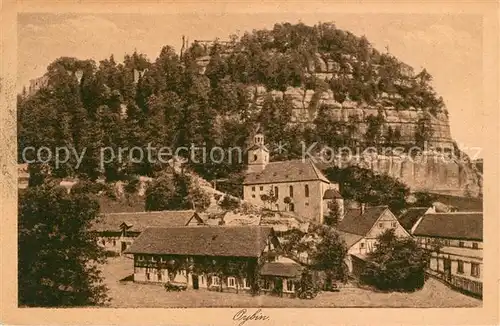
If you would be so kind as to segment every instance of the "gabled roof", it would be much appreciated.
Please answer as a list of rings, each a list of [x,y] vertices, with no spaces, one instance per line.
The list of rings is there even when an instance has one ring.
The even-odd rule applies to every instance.
[[[336,228],[339,231],[359,235],[364,237],[371,229],[375,223],[378,219],[388,208],[387,206],[378,206],[374,207],[367,207],[362,215],[360,213],[360,209],[348,210],[343,219],[338,224]]]
[[[347,249],[348,249],[358,242],[360,240],[364,237],[363,236],[355,234],[345,232],[341,231],[337,231],[340,237],[345,241]]]
[[[320,180],[329,183],[331,183],[322,172],[315,165],[311,159],[297,159],[293,160],[272,162],[268,163],[263,171],[256,173],[250,173],[245,176],[244,185],[274,183],[307,181]]]
[[[136,232],[141,232],[150,227],[177,227],[186,226],[192,218],[195,218],[199,224],[203,224],[203,220],[199,217],[195,211],[191,210],[185,210],[181,211],[160,211],[138,212],[115,213],[103,214],[101,218],[91,228],[91,230],[100,232],[111,231],[117,232],[121,231],[122,224],[126,224],[127,231]]]
[[[323,199],[341,199],[343,198],[339,192],[335,189],[327,189],[324,194]]]
[[[142,232],[139,236],[125,253],[144,254],[183,255],[200,256],[252,257],[259,257],[263,251],[269,238],[273,233],[272,228],[268,227],[254,226],[207,226],[202,227],[162,228],[149,228]]]
[[[470,240],[478,240],[482,241],[483,237],[483,212],[455,212],[453,213],[436,213],[424,215],[415,228],[413,234],[417,236],[422,236]]]
[[[410,231],[412,227],[413,227],[420,217],[426,213],[429,208],[427,207],[414,207],[410,208],[398,218],[399,222],[404,229],[405,227],[405,230]]]

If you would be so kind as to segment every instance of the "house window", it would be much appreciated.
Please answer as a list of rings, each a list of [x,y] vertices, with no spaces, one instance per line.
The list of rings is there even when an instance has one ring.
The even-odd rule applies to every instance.
[[[271,286],[271,283],[269,279],[264,279],[264,282],[263,289],[268,290],[270,290]]]
[[[157,274],[158,281],[162,281],[162,273],[160,269]]]
[[[245,277],[243,280],[243,288],[247,289],[250,288],[250,285],[247,279]]]
[[[378,224],[379,228],[383,228],[383,223],[380,223]]]
[[[255,194],[252,194],[252,198],[255,198]]]
[[[228,287],[233,287],[234,289],[235,285],[235,278],[233,277],[228,277],[227,281],[228,283]]]
[[[292,199],[293,197],[293,186],[289,186],[289,195]]]
[[[471,275],[474,277],[480,277],[480,267],[478,263],[471,263]]]
[[[255,186],[253,186],[252,189],[252,191],[255,191]]]
[[[457,273],[462,273],[460,274],[464,273],[464,268],[463,261],[459,260],[457,262]]]
[[[146,269],[145,272],[146,280],[148,280],[149,282],[150,278],[150,273],[148,269]]]
[[[200,278],[200,282],[203,286],[205,283],[205,281],[204,276],[201,276]]]
[[[391,226],[392,228],[396,228],[396,222],[391,222]]]
[[[309,197],[309,186],[307,185],[304,186],[305,197]]]
[[[289,204],[290,210],[292,212],[294,212],[294,204],[292,203]]]
[[[274,195],[275,197],[279,197],[279,190],[277,186],[275,186],[274,189]]]
[[[360,248],[364,248],[365,247],[365,243],[361,242],[363,243],[360,243]]]
[[[140,255],[139,254],[138,259],[139,261],[143,261],[144,260],[144,256]]]
[[[212,285],[216,286],[219,285],[220,285],[219,278],[218,276],[212,276]]]
[[[474,249],[478,249],[478,243],[474,243],[476,242],[472,243],[472,248]]]
[[[106,242],[103,238],[102,243],[103,247],[106,243]]]
[[[464,247],[464,242],[463,241],[459,241],[459,247]]]
[[[263,191],[263,186],[261,186],[259,187],[260,191]]]
[[[113,240],[112,242],[113,246],[116,246],[116,240]]]
[[[445,245],[443,246],[450,246],[450,240],[444,240],[443,244]]]
[[[293,280],[288,279],[287,281],[286,279],[285,287],[285,291],[288,292],[293,292],[294,290],[294,284]]]
[[[255,161],[257,161],[258,157],[256,154],[254,154],[253,159]]]

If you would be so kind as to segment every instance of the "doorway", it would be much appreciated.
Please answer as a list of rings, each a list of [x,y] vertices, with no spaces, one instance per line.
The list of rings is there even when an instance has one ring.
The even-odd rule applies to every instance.
[[[451,260],[448,258],[444,258],[444,275],[446,280],[449,281],[451,280]]]
[[[192,275],[193,289],[199,289],[199,280],[198,275]]]

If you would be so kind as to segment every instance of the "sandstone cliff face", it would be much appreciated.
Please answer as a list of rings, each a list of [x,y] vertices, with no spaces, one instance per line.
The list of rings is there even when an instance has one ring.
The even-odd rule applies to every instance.
[[[414,108],[410,108],[406,110],[397,109],[392,106],[384,106],[384,93],[376,105],[359,104],[359,103],[347,100],[342,103],[337,102],[334,98],[333,91],[329,90],[325,91],[316,91],[309,89],[293,87],[288,87],[285,92],[274,90],[267,91],[265,87],[261,85],[248,86],[248,94],[253,104],[260,108],[264,102],[265,97],[269,95],[281,99],[289,99],[293,105],[292,112],[292,121],[299,123],[311,123],[316,118],[319,106],[323,104],[327,105],[331,110],[329,113],[335,120],[347,122],[352,117],[356,117],[359,121],[355,137],[361,138],[366,131],[367,127],[366,118],[371,115],[376,116],[380,111],[384,118],[383,132],[387,130],[389,126],[394,130],[399,129],[401,133],[401,142],[413,143],[415,140],[415,134],[418,120],[425,117],[429,118],[431,129],[431,137],[429,141],[429,145],[443,150],[452,150],[453,146],[453,140],[451,136],[449,122],[447,115],[443,112],[439,112],[433,115],[425,110]]]
[[[317,92],[311,89],[288,87],[286,91],[268,90],[262,85],[248,86],[248,93],[252,102],[257,108],[261,108],[266,96],[270,95],[275,98],[289,99],[293,105],[292,112],[292,120],[296,123],[310,123],[315,119],[320,105],[325,104],[330,107],[330,113],[334,120],[347,122],[352,117],[357,117],[358,121],[356,133],[354,137],[361,138],[367,130],[366,118],[371,115],[376,116],[381,111],[385,122],[382,127],[384,132],[390,126],[394,129],[399,129],[401,133],[401,142],[411,144],[415,142],[415,136],[418,120],[424,117],[429,118],[431,129],[431,136],[428,144],[430,148],[449,153],[453,152],[453,140],[451,136],[448,117],[444,112],[439,112],[434,115],[423,109],[411,108],[405,110],[397,109],[391,106],[384,106],[384,95],[378,100],[379,104],[372,106],[351,101],[337,102],[331,90]],[[398,156],[383,156],[379,155],[377,159],[355,159],[343,164],[340,159],[332,164],[337,166],[358,165],[397,178],[406,184],[414,191],[427,191],[447,194],[476,196],[481,192],[482,184],[482,178],[479,172],[469,161],[458,158],[443,160],[439,153],[431,153],[419,158],[412,158],[404,155]]]

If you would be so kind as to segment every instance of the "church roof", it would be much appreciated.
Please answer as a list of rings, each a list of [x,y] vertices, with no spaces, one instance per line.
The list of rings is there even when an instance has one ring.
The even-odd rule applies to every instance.
[[[310,159],[297,159],[293,160],[272,162],[268,163],[263,171],[256,173],[251,173],[247,174],[244,181],[243,185],[262,184],[289,182],[311,181],[316,180],[323,181],[329,183],[331,182],[326,177],[315,165]]]

